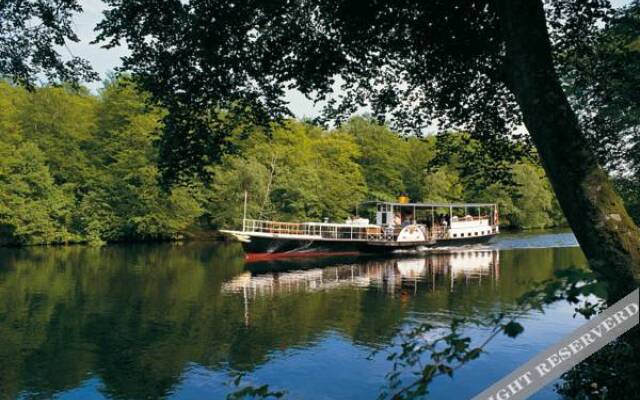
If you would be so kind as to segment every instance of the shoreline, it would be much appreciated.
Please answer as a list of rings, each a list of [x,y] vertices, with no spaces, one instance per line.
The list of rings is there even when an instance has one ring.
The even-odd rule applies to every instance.
[[[113,245],[140,244],[184,243],[185,242],[203,242],[205,241],[229,243],[234,241],[226,235],[222,233],[217,229],[194,229],[178,234],[176,238],[150,239],[128,239],[92,244],[87,240],[79,241],[71,241],[64,243],[42,243],[24,244],[7,242],[3,243],[0,237],[0,248],[15,249],[37,247],[64,247],[75,246],[94,247],[96,248]],[[570,231],[569,227],[565,225],[545,228],[534,228],[528,229],[505,227],[501,227],[501,233],[505,234],[526,233],[534,234],[538,232],[563,231]]]

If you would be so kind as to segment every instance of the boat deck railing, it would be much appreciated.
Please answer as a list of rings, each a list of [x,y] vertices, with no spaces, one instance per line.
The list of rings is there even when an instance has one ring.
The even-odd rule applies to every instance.
[[[452,222],[474,221],[489,220],[489,216],[485,215],[475,216],[468,215],[464,216],[459,216],[461,217],[456,216],[452,217]]]
[[[448,229],[441,225],[434,225],[429,231],[431,241],[432,240],[436,240],[443,239],[447,238],[448,233]]]
[[[376,225],[338,224],[332,223],[310,222],[285,222],[248,219],[243,220],[243,232],[253,232],[288,235],[300,235],[326,239],[363,240],[376,240],[395,241],[402,229],[401,227],[389,228],[382,228]],[[427,241],[443,239],[447,237],[448,233],[448,229],[441,225],[436,225],[430,228],[424,227],[427,235]]]
[[[245,219],[243,222],[243,232],[249,232],[272,233],[279,234],[312,236],[325,239],[371,240],[379,240],[384,239],[384,234],[380,227],[373,225],[342,224],[320,223],[310,222],[298,223]]]

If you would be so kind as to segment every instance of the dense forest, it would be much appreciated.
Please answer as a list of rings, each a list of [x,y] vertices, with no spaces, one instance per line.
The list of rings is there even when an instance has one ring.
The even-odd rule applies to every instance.
[[[43,87],[31,91],[0,81],[0,243],[6,245],[82,243],[98,244],[117,241],[175,239],[194,229],[213,229],[224,226],[237,226],[241,217],[244,190],[249,193],[248,212],[250,217],[282,220],[329,219],[339,220],[353,214],[357,203],[373,199],[389,200],[404,192],[414,201],[494,201],[500,204],[503,225],[518,228],[535,228],[562,225],[564,220],[542,168],[530,156],[508,166],[511,179],[494,181],[469,170],[467,160],[470,154],[490,161],[490,154],[477,154],[483,151],[476,141],[459,132],[420,138],[402,136],[363,117],[356,117],[337,129],[326,130],[305,122],[291,120],[270,130],[258,128],[231,136],[229,143],[235,150],[207,168],[209,179],[199,178],[165,187],[159,182],[157,141],[163,110],[149,106],[145,95],[125,78],[111,78],[95,96],[87,88]],[[625,196],[634,204],[638,202],[638,190],[629,185]],[[448,154],[444,159],[438,154],[446,141]]]

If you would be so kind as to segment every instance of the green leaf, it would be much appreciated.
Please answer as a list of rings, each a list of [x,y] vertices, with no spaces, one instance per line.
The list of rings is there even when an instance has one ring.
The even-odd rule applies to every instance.
[[[519,323],[514,321],[510,321],[510,322],[503,326],[503,330],[506,335],[512,338],[514,338],[524,331],[524,327]]]

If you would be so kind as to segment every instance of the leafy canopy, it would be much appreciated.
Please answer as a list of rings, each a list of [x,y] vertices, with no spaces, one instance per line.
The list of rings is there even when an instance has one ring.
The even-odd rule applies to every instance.
[[[148,107],[145,97],[125,78],[109,81],[98,97],[88,94],[86,90],[75,91],[68,87],[43,87],[32,91],[0,81],[0,244],[24,244],[115,241],[129,239],[154,239],[173,238],[186,230],[203,211],[200,186],[171,186],[167,192],[158,185],[157,150],[154,146],[163,110]]]
[[[640,2],[636,1],[627,7],[610,13],[604,30],[593,25],[584,35],[584,40],[576,43],[557,55],[560,74],[563,86],[573,104],[582,127],[590,141],[592,149],[599,157],[600,161],[607,169],[616,171],[619,175],[634,176],[636,180],[640,179],[640,89],[640,9]]]
[[[283,98],[286,90],[293,88],[318,101],[327,100],[322,120],[344,121],[359,108],[367,106],[378,121],[391,119],[399,130],[417,132],[434,123],[441,127],[463,126],[479,138],[490,138],[507,133],[521,122],[514,99],[510,92],[504,57],[504,43],[493,1],[403,1],[287,0],[193,1],[106,0],[110,8],[98,27],[100,40],[110,47],[126,43],[132,54],[124,59],[124,69],[131,71],[153,98],[167,108],[162,159],[165,170],[193,171],[213,160],[225,149],[223,137],[228,135],[230,122],[219,117],[218,110],[229,110],[232,115],[243,114],[245,120],[264,123],[290,114]],[[601,18],[607,1],[576,2],[555,0],[547,3],[550,15],[567,38],[579,40],[577,32]]]
[[[64,51],[69,52],[65,45],[69,42],[78,42],[80,38],[73,32],[72,16],[83,11],[77,0],[33,0],[9,1],[2,0],[0,4],[0,77],[9,77],[12,81],[32,87],[38,78],[45,78],[50,82],[78,82],[82,80],[95,80],[97,77],[86,60],[72,55],[65,61],[59,52]]]

